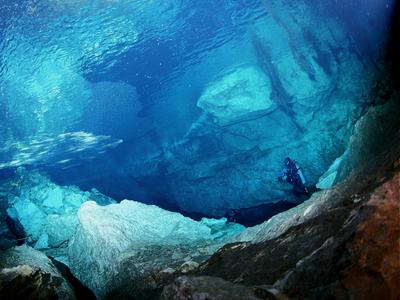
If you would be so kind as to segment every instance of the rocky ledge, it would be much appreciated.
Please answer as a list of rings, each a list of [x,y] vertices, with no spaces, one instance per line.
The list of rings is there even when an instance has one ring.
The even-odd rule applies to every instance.
[[[400,280],[400,274],[395,270],[400,270],[400,248],[397,240],[400,235],[400,161],[397,161],[393,174],[375,178],[355,178],[343,184],[327,195],[321,193],[321,200],[326,201],[328,205],[318,215],[290,228],[272,239],[268,239],[268,231],[264,230],[266,241],[257,243],[247,242],[240,242],[227,245],[215,253],[200,269],[196,275],[218,276],[233,283],[253,287],[267,285],[291,298],[322,299],[377,299],[381,297],[385,299],[398,299],[400,295],[397,284]],[[293,214],[293,218],[298,218],[299,214]],[[313,208],[309,205],[309,211]]]
[[[230,243],[220,249],[194,272],[190,274],[190,279],[180,278],[164,288],[163,296],[173,295],[169,299],[233,299],[221,292],[228,286],[221,283],[221,289],[203,288],[212,276],[214,282],[221,279],[235,285],[229,288],[232,292],[245,287],[252,297],[262,299],[399,299],[400,295],[398,284],[400,280],[400,245],[398,241],[400,233],[400,135],[398,118],[394,121],[386,121],[399,113],[398,104],[392,105],[374,108],[356,126],[348,152],[360,157],[360,152],[365,159],[349,160],[352,164],[347,178],[333,188],[316,193],[311,198],[295,208],[275,216],[262,224],[248,229],[235,236]],[[385,119],[380,118],[383,107],[392,109],[384,115]],[[260,287],[264,289],[264,293],[255,293]],[[374,141],[386,141],[377,145]]]

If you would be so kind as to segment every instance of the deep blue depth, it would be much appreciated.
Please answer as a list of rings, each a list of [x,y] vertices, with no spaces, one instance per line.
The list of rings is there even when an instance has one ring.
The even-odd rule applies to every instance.
[[[367,106],[363,91],[373,78],[385,45],[390,17],[395,1],[298,1],[236,0],[193,1],[185,0],[157,1],[75,1],[69,4],[56,0],[38,1],[0,1],[0,172],[4,178],[20,166],[48,173],[58,184],[75,184],[84,189],[96,188],[102,192],[117,199],[129,198],[175,210],[221,216],[229,208],[241,208],[284,200],[294,201],[289,188],[276,183],[275,173],[280,170],[283,158],[289,154],[303,165],[311,184],[315,184],[336,158],[342,154],[351,132],[351,127]],[[239,91],[251,101],[238,112],[230,102]],[[257,97],[264,101],[263,89],[268,89],[272,107],[256,107]],[[212,90],[230,82],[232,86],[215,97]],[[217,105],[228,100],[225,117]],[[216,107],[209,108],[210,95],[214,95]],[[265,77],[268,85],[254,84]],[[198,104],[202,96],[207,105]]]

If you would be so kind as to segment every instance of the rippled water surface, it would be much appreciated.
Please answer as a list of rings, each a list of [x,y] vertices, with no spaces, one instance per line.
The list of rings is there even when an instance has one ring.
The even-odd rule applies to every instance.
[[[52,149],[51,141],[58,135],[79,129],[126,135],[123,131],[130,130],[114,124],[124,118],[124,109],[120,110],[123,115],[112,114],[116,106],[125,106],[133,114],[146,114],[146,106],[161,100],[150,95],[158,92],[166,82],[177,77],[207,54],[208,49],[216,48],[230,40],[241,36],[246,29],[246,25],[264,14],[257,1],[243,3],[226,1],[212,1],[208,3],[189,1],[55,1],[2,1],[0,8],[1,15],[0,68],[2,100],[0,104],[3,120],[1,124],[2,140],[7,139],[2,152],[3,157],[2,167],[42,161],[44,156],[24,151],[32,139],[39,140],[43,155]],[[115,125],[114,132],[109,132],[111,123]],[[92,144],[97,142],[95,138],[84,143]],[[108,126],[96,125],[100,120]],[[110,144],[115,143],[110,136]]]

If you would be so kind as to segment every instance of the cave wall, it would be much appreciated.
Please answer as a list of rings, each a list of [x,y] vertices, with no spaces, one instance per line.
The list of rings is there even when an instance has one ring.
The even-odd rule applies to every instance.
[[[303,168],[310,184],[315,184],[336,158],[343,154],[354,124],[369,104],[368,90],[381,66],[379,60],[381,47],[385,46],[385,32],[391,5],[339,1],[335,4],[328,3],[273,1],[229,2],[209,2],[205,8],[201,3],[174,1],[158,6],[153,3],[141,3],[137,8],[130,2],[117,3],[110,9],[108,1],[80,6],[76,3],[27,4],[16,9],[5,6],[4,14],[11,16],[0,24],[3,31],[0,58],[4,66],[0,71],[4,86],[1,90],[1,141],[5,143],[0,155],[0,169],[27,165],[49,173],[58,184],[76,184],[87,190],[93,187],[119,200],[129,198],[175,210],[221,216],[230,208],[241,208],[282,200],[296,201],[289,186],[277,183],[276,176],[286,155],[296,159]]]
[[[217,49],[213,49],[196,65],[191,67],[184,75],[156,95],[165,101],[151,110],[161,126],[155,126],[155,132],[164,139],[162,150],[143,157],[136,155],[128,160],[123,169],[161,205],[167,199],[182,210],[221,215],[229,208],[246,207],[268,202],[286,199],[295,201],[290,188],[277,182],[276,174],[282,167],[282,158],[289,156],[297,160],[304,170],[310,185],[315,183],[337,157],[343,154],[354,124],[362,114],[369,101],[367,91],[377,71],[376,62],[363,55],[344,25],[332,16],[320,15],[318,10],[303,3],[291,6],[278,1],[263,4],[268,17],[259,20],[247,28],[241,41],[234,40]],[[187,86],[194,84],[194,94],[188,94]],[[184,126],[170,126],[176,123]]]

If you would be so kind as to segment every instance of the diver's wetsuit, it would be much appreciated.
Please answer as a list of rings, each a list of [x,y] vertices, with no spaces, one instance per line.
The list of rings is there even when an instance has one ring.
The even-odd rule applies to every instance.
[[[304,176],[302,180],[301,174],[299,174],[300,169],[297,165],[296,162],[287,158],[285,161],[286,168],[282,171],[282,175],[278,178],[283,181],[283,180],[293,185],[293,192],[296,197],[299,197],[303,195],[309,195],[309,193],[307,189],[304,184],[305,182]]]

